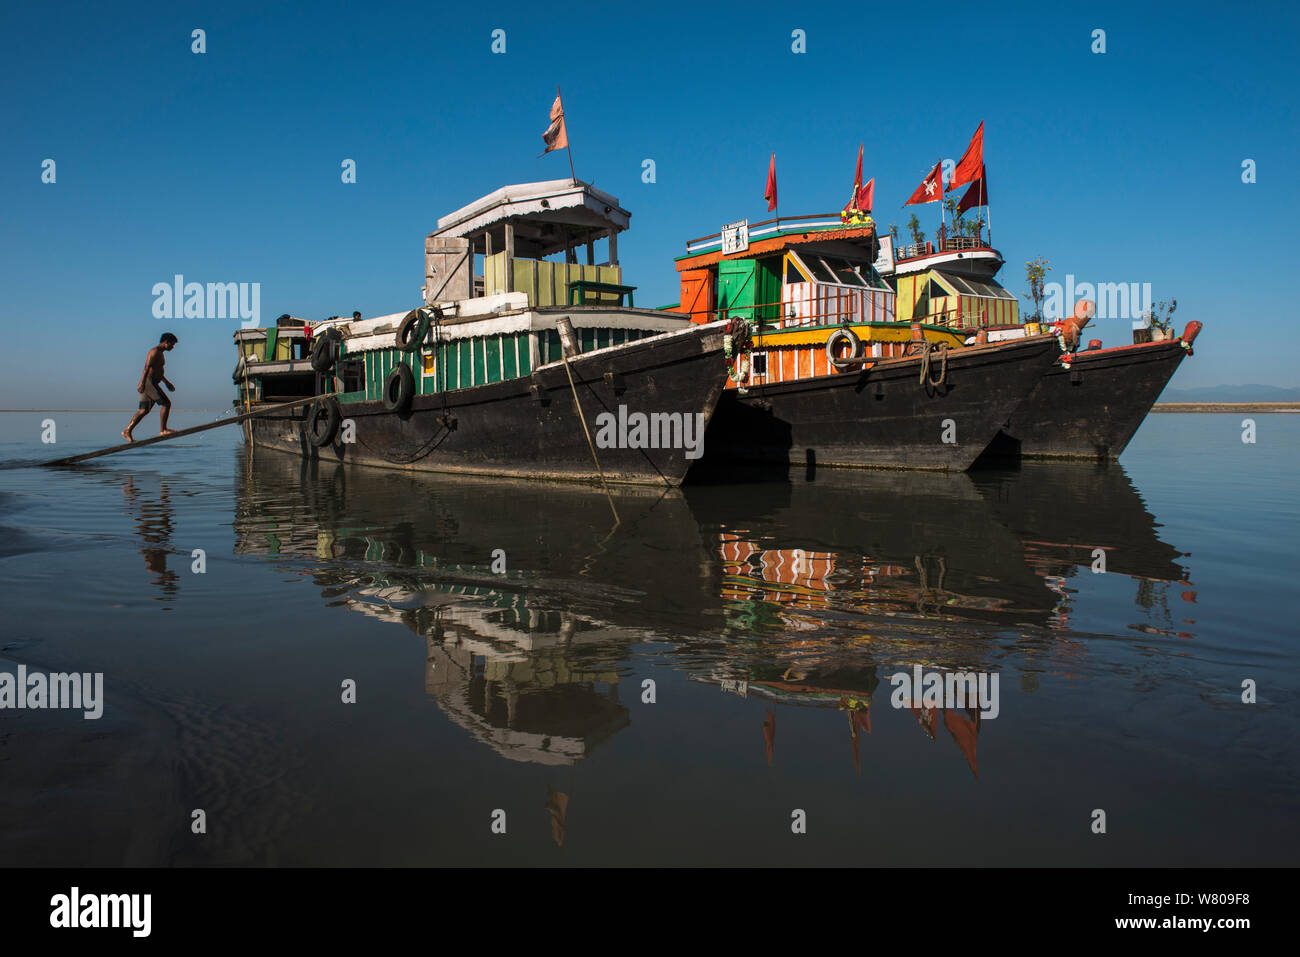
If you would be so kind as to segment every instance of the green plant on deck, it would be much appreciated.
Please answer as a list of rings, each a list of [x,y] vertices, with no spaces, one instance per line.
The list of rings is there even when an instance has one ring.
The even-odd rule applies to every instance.
[[[913,243],[919,246],[927,240],[924,232],[920,227],[920,222],[916,214],[912,212],[907,226]]]
[[[954,237],[962,236],[975,238],[979,236],[983,225],[982,221],[978,215],[970,219],[957,209],[958,201],[950,198],[944,201],[946,209],[950,216],[952,226],[950,234]]]
[[[1167,334],[1172,333],[1173,325],[1172,317],[1177,305],[1176,299],[1167,301],[1161,300],[1153,307],[1148,307],[1143,316],[1148,326],[1153,329],[1158,329]]]
[[[1036,321],[1042,320],[1042,305],[1044,298],[1044,288],[1046,274],[1051,271],[1050,261],[1042,257],[1037,258],[1026,262],[1026,277],[1029,288],[1029,295],[1025,297],[1034,303],[1034,312],[1031,318]]]

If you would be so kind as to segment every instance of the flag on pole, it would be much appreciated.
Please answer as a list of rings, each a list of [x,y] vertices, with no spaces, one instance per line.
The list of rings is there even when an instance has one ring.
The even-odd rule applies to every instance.
[[[775,210],[777,206],[777,185],[775,167],[775,155],[773,151],[771,155],[765,193],[765,197],[768,201],[768,212]]]
[[[561,97],[558,92],[550,111],[550,125],[543,135],[546,148],[541,155],[559,149],[564,149],[568,147],[567,133]]]
[[[963,213],[970,208],[988,205],[986,172],[981,164],[978,175],[968,188],[960,200],[956,208],[957,215]]]
[[[841,216],[842,221],[858,223],[865,221],[872,208],[874,193],[874,177],[863,186],[862,179],[862,170],[863,148],[860,143],[851,199],[842,211]]]
[[[907,201],[902,205],[924,204],[941,201],[943,195],[942,174],[942,164],[940,161],[929,173]]]
[[[983,141],[983,120],[973,136],[967,149],[955,167],[948,186],[949,190],[953,190],[964,184],[973,182],[982,175],[983,165],[982,149]]]

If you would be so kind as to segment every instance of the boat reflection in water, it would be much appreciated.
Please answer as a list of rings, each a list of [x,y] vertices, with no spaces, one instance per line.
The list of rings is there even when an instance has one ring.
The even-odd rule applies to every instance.
[[[889,675],[916,665],[939,671],[1016,672],[1021,680],[1061,667],[1058,642],[1086,639],[1061,633],[1076,595],[1059,583],[1090,568],[1096,547],[1106,551],[1108,569],[1147,584],[1185,581],[1186,573],[1121,468],[1032,463],[1013,471],[968,474],[828,471],[815,479],[655,490],[622,487],[612,494],[618,523],[603,492],[583,486],[407,475],[311,464],[268,454],[247,464],[236,513],[237,552],[279,556],[311,577],[328,603],[407,627],[427,643],[425,688],[450,720],[505,759],[545,766],[573,767],[629,724],[642,686],[632,676],[646,658],[731,694],[764,699],[770,707],[753,741],[775,762],[779,711],[790,706],[843,711],[844,754],[861,770],[861,737],[871,733],[871,703],[890,694]],[[979,704],[944,709],[907,701],[924,736],[937,741],[940,724],[973,774],[978,775]],[[546,806],[556,842],[562,842],[569,796],[548,786]]]
[[[1124,575],[1135,583],[1134,605],[1169,620],[1169,593],[1177,586],[1180,600],[1193,604],[1196,594],[1187,568],[1178,561],[1184,555],[1159,537],[1158,526],[1123,469],[1115,465],[1026,461],[1014,468],[976,470],[971,477],[990,505],[995,518],[1021,540],[1028,565],[1060,596],[1050,626],[1060,629],[1068,628],[1074,597],[1065,582],[1084,571]],[[1146,623],[1129,627],[1143,632],[1189,638],[1194,636],[1184,628],[1159,628]],[[1181,619],[1184,625],[1195,624],[1191,619]]]

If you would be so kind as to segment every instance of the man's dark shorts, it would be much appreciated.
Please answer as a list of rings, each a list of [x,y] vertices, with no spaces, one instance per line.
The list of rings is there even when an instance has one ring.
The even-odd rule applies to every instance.
[[[149,412],[155,404],[165,407],[170,408],[171,404],[169,399],[163,391],[159,383],[147,381],[144,390],[140,395],[139,408],[141,412]]]

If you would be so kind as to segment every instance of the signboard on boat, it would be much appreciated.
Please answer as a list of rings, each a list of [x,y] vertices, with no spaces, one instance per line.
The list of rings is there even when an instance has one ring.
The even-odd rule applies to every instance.
[[[749,246],[749,225],[747,219],[722,226],[721,231],[723,255],[746,251]]]
[[[878,236],[879,252],[873,265],[876,271],[882,275],[892,274],[895,268],[894,253],[892,245],[893,237],[889,235]]]

